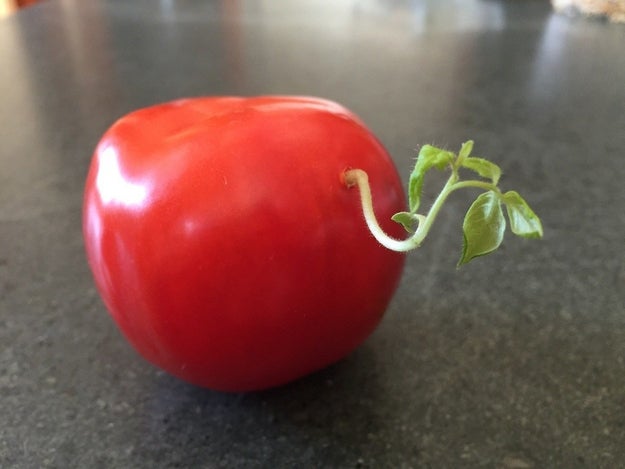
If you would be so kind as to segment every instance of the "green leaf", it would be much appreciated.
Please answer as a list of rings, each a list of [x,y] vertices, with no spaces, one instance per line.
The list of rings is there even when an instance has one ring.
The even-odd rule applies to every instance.
[[[412,228],[415,222],[418,220],[415,215],[409,212],[398,212],[391,217],[392,220],[400,224],[404,227],[407,232],[412,233],[415,231]]]
[[[464,219],[463,228],[464,242],[462,256],[458,263],[458,266],[465,264],[476,257],[488,254],[497,249],[501,243],[503,239],[506,224],[498,195],[492,191],[488,191],[478,196],[469,209]]]
[[[469,157],[474,145],[474,142],[471,140],[468,141],[462,144],[461,148],[458,154],[458,159],[457,157],[456,164],[459,166],[461,166],[464,160]]]
[[[498,182],[501,175],[501,170],[499,166],[485,159],[476,157],[467,157],[462,161],[461,166],[468,169],[474,171],[484,178],[489,179],[496,185]]]
[[[444,169],[448,165],[455,159],[455,155],[451,152],[429,145],[424,145],[421,149],[417,158],[416,164],[414,169],[410,176],[409,185],[409,205],[411,213],[416,213],[420,204],[421,194],[425,175],[427,171],[434,167],[440,170]]]
[[[512,232],[519,236],[526,238],[541,238],[543,235],[543,230],[541,222],[537,215],[535,214],[524,199],[515,191],[508,191],[503,196],[503,201],[506,206]]]

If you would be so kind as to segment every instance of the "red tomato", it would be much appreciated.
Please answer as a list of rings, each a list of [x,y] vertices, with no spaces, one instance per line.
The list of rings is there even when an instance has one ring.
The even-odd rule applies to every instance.
[[[227,98],[191,98],[141,109],[120,119],[104,134],[95,151],[86,184],[83,225],[88,260],[105,305],[123,333],[143,357],[172,374],[197,385],[225,391],[254,390],[279,385],[329,365],[355,349],[377,326],[398,283],[405,257],[380,246],[369,233],[363,218],[357,189],[348,189],[341,179],[344,169],[358,167],[369,173],[376,211],[388,233],[402,237],[402,229],[389,218],[405,208],[402,185],[393,163],[381,144],[354,114],[334,102],[304,97]]]

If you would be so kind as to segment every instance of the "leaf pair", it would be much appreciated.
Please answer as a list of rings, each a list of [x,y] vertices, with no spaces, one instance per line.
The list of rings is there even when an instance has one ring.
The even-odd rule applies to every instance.
[[[419,208],[425,175],[430,169],[435,168],[442,171],[450,166],[455,175],[459,168],[465,168],[473,171],[485,179],[489,179],[496,186],[501,175],[501,169],[495,164],[483,158],[475,157],[470,156],[474,143],[473,141],[467,141],[462,146],[457,156],[452,152],[430,145],[424,145],[421,149],[417,158],[416,164],[410,176],[409,185],[409,201],[410,213],[415,213]]]
[[[510,191],[503,194],[491,190],[480,194],[470,207],[463,222],[463,250],[458,266],[468,263],[473,258],[488,254],[497,249],[503,240],[506,224],[501,205],[505,205],[510,223],[511,232],[525,238],[540,238],[543,234],[542,224],[525,200],[516,191]]]
[[[403,225],[406,230],[414,233],[415,245],[419,245],[427,233],[442,204],[452,191],[465,187],[474,187],[486,190],[471,205],[464,219],[463,228],[464,241],[462,255],[458,265],[465,264],[474,258],[493,252],[502,242],[506,226],[506,221],[503,214],[502,204],[506,206],[511,229],[514,234],[527,238],[540,238],[543,234],[541,222],[523,198],[515,191],[502,193],[497,186],[501,175],[501,169],[495,164],[483,158],[470,156],[473,148],[473,141],[467,141],[462,146],[458,154],[429,145],[425,145],[421,148],[413,171],[410,176],[408,191],[409,201],[409,211],[395,214],[392,219]],[[426,216],[417,213],[420,205],[425,176],[433,167],[439,170],[451,169],[452,174]],[[465,169],[473,172],[484,179],[460,181],[459,169]],[[416,232],[413,227],[418,224]]]

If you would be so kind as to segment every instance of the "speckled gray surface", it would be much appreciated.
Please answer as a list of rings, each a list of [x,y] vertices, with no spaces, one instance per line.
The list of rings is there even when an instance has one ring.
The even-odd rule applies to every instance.
[[[0,384],[0,468],[171,468],[175,467],[492,468],[615,468],[625,466],[625,67],[625,27],[551,15],[547,1],[464,1],[232,2],[48,1],[0,21]],[[501,251],[456,271],[462,213],[470,201],[468,194],[454,196],[424,248],[410,257],[399,290],[381,326],[365,344],[343,362],[290,385],[260,393],[228,395],[195,388],[159,372],[138,358],[118,333],[97,296],[84,259],[80,228],[81,193],[91,150],[111,121],[134,108],[177,97],[207,94],[263,94],[267,93],[319,95],[340,101],[361,115],[393,154],[401,172],[407,175],[418,144],[433,142],[455,148],[468,137],[476,140],[476,153],[496,159],[504,169],[503,186],[521,191],[544,219],[546,232],[542,243],[507,238]]]

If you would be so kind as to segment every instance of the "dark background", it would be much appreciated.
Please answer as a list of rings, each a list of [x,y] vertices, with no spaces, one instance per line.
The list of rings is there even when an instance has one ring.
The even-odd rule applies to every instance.
[[[171,468],[175,467],[496,468],[613,468],[625,465],[625,159],[625,26],[553,14],[547,1],[448,1],[194,1],[48,0],[0,21],[0,468]],[[84,256],[81,234],[81,196],[90,156],[101,134],[118,117],[136,108],[185,95],[311,94],[337,100],[359,114],[388,148],[406,179],[419,146],[431,142],[456,150],[465,139],[475,139],[475,153],[496,160],[504,170],[501,186],[521,192],[544,220],[545,238],[537,243],[508,236],[499,252],[457,270],[463,214],[475,193],[454,194],[422,249],[410,255],[401,286],[379,329],[354,354],[332,367],[287,386],[253,394],[222,394],[190,386],[154,369],[135,354],[116,329],[97,296]],[[437,193],[436,176],[426,187],[426,202]]]

